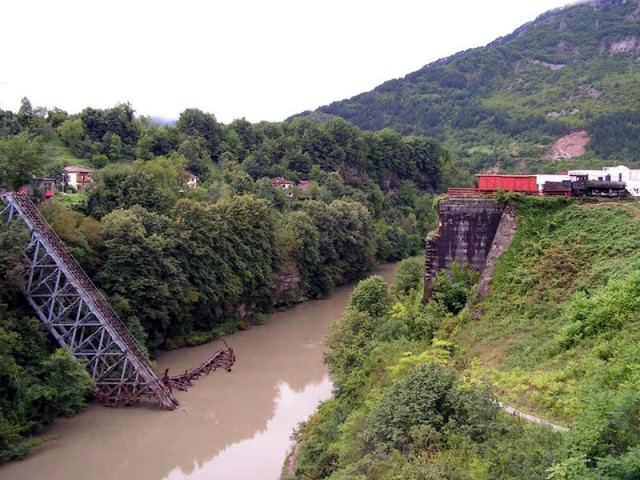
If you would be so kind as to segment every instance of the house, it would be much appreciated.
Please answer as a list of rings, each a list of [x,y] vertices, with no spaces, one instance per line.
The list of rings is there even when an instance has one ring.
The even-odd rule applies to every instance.
[[[92,182],[91,176],[92,170],[88,168],[84,167],[74,166],[68,166],[64,168],[65,174],[67,178],[65,184],[72,186],[75,190],[80,190]]]
[[[271,183],[275,188],[279,188],[283,190],[287,197],[293,197],[293,190],[294,182],[283,177],[279,176],[271,179]]]
[[[197,188],[198,184],[198,177],[190,172],[183,171],[180,175],[180,180],[179,178],[180,185],[179,192],[182,193],[189,189],[193,190]]]
[[[197,187],[198,182],[198,178],[195,174],[188,173],[186,181],[186,187],[192,189],[196,189]]]
[[[33,177],[33,184],[35,188],[39,191],[43,192],[46,199],[51,198],[55,193],[55,188],[56,182],[54,178],[49,178]]]
[[[25,194],[42,199],[47,200],[54,196],[55,192],[55,187],[56,181],[52,178],[47,178],[32,176],[32,180],[31,183],[22,187],[17,191],[20,193]]]
[[[305,191],[309,188],[310,184],[309,180],[302,180],[298,182],[297,188],[301,191]]]

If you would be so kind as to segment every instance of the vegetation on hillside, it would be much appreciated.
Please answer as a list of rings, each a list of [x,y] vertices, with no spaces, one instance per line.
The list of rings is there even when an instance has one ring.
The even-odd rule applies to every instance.
[[[437,138],[453,152],[459,162],[473,172],[484,171],[497,167],[504,171],[538,171],[544,156],[551,144],[558,138],[572,131],[586,129],[591,138],[585,160],[592,161],[600,159],[627,164],[638,161],[636,145],[640,102],[637,92],[640,85],[640,71],[638,65],[640,30],[637,2],[616,0],[584,3],[548,12],[532,22],[482,48],[472,49],[432,63],[400,79],[388,81],[371,91],[320,108],[314,113],[301,114],[310,118],[339,116],[364,129],[376,130],[391,128],[405,135],[418,134]]]
[[[451,284],[459,282],[465,296],[474,290],[461,279],[451,281],[441,278],[435,289],[438,299],[425,307],[421,303],[422,275],[415,275],[422,261],[410,259],[400,263],[394,285],[389,291],[380,276],[361,281],[353,292],[347,309],[341,321],[336,323],[327,339],[330,349],[325,358],[335,387],[334,398],[322,404],[315,415],[300,427],[296,437],[300,445],[295,479],[369,479],[504,478],[546,478],[546,469],[553,465],[554,453],[561,445],[560,435],[543,427],[524,423],[506,415],[497,406],[493,392],[489,386],[460,370],[456,362],[457,344],[445,339],[442,328],[456,317],[445,305],[454,304],[459,292]]]
[[[47,175],[65,184],[64,165],[79,164],[93,167],[93,185],[79,192],[66,185],[50,202],[39,206],[40,211],[103,293],[137,339],[153,356],[158,350],[202,343],[260,321],[263,312],[307,298],[328,297],[336,286],[360,278],[378,262],[400,259],[420,252],[426,232],[434,227],[433,197],[455,173],[447,153],[437,141],[420,137],[403,137],[393,131],[363,132],[342,119],[319,127],[305,120],[279,124],[251,124],[242,119],[223,126],[211,115],[192,108],[184,111],[175,126],[158,126],[144,118],[136,118],[130,105],[123,104],[104,110],[89,108],[74,116],[57,109],[33,108],[25,97],[18,112],[0,111],[0,187],[15,190],[36,182],[33,177]],[[0,248],[1,268],[0,336],[6,338],[0,356],[0,461],[23,456],[32,445],[26,438],[40,431],[58,414],[71,414],[81,408],[90,385],[81,365],[65,353],[57,352],[43,325],[36,320],[20,294],[19,257],[27,238],[15,237],[20,221],[11,225]],[[291,187],[289,196],[270,180],[281,175],[294,182],[307,181],[303,188]],[[282,288],[278,280],[283,272],[300,277],[298,282]],[[190,173],[199,175],[198,189],[187,185]],[[65,365],[69,379],[58,372]]]
[[[470,276],[459,271],[451,279],[442,275],[434,285],[435,297],[427,306],[421,304],[422,280],[411,260],[402,261],[395,285],[388,291],[380,279],[372,278],[361,282],[352,294],[348,309],[329,335],[326,360],[335,388],[335,398],[323,403],[316,414],[297,431],[300,446],[296,479],[369,479],[446,478],[467,479],[635,479],[640,475],[640,370],[640,319],[638,312],[640,258],[634,240],[640,235],[640,209],[636,203],[603,202],[579,204],[560,199],[518,198],[518,232],[509,250],[499,259],[489,296],[478,303]],[[569,425],[570,431],[564,434],[508,416],[497,408],[495,399]],[[460,294],[467,299],[467,306],[455,314]]]

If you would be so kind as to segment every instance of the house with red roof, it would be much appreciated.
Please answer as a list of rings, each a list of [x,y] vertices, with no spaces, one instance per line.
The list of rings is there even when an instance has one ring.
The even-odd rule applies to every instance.
[[[271,183],[274,187],[282,189],[285,193],[287,197],[293,197],[293,192],[294,182],[283,177],[279,176],[271,179]]]

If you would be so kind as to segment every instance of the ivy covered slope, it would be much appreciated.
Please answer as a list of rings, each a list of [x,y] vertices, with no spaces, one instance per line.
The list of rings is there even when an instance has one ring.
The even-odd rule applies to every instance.
[[[602,161],[628,163],[640,161],[640,141],[636,131],[640,123],[640,98],[637,94],[640,87],[640,4],[635,0],[596,0],[548,12],[510,34],[484,47],[468,50],[430,64],[400,79],[388,81],[369,92],[319,108],[312,116],[336,115],[349,120],[361,128],[374,130],[389,127],[402,133],[428,135],[442,140],[461,162],[475,172],[496,166],[513,171],[557,169],[557,165],[543,158],[554,141],[573,131],[586,130],[590,138],[586,153],[578,165],[603,163]],[[569,165],[560,165],[560,169],[567,169]]]
[[[400,264],[394,286],[388,292],[380,279],[367,279],[355,289],[342,322],[336,323],[326,342],[330,348],[326,359],[335,388],[335,398],[323,404],[318,411],[298,432],[297,479],[372,479],[535,479],[635,479],[640,475],[640,280],[637,241],[640,236],[640,207],[635,203],[572,203],[564,199],[517,199],[519,229],[510,249],[499,259],[490,295],[479,303],[475,300],[475,274],[454,270],[452,280],[441,274],[434,284],[434,299],[425,307],[421,302],[422,262],[407,259]],[[498,408],[496,400],[570,428],[566,434],[512,417]]]
[[[640,206],[637,202],[593,203],[578,204],[526,198],[518,201],[520,216],[517,234],[509,250],[499,259],[492,283],[492,293],[481,303],[473,307],[475,320],[467,312],[449,324],[450,337],[460,346],[458,357],[461,364],[467,364],[477,377],[489,378],[504,401],[526,411],[533,411],[571,426],[564,466],[579,478],[588,471],[599,471],[602,478],[636,478],[640,473],[640,300]],[[635,475],[605,477],[606,465],[615,457],[632,469]]]

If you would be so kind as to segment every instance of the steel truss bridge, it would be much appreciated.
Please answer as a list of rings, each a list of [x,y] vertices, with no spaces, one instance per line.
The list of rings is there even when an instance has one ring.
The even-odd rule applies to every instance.
[[[30,239],[24,253],[26,264],[24,292],[29,303],[58,343],[83,362],[94,381],[94,394],[99,401],[110,406],[128,406],[143,400],[155,401],[160,407],[172,410],[179,406],[171,391],[170,382],[162,381],[155,373],[141,347],[41,215],[28,196],[12,192],[0,194],[0,221],[7,223],[20,219],[30,230]],[[213,358],[217,358],[228,370],[231,365],[226,360],[224,351],[217,351]]]

